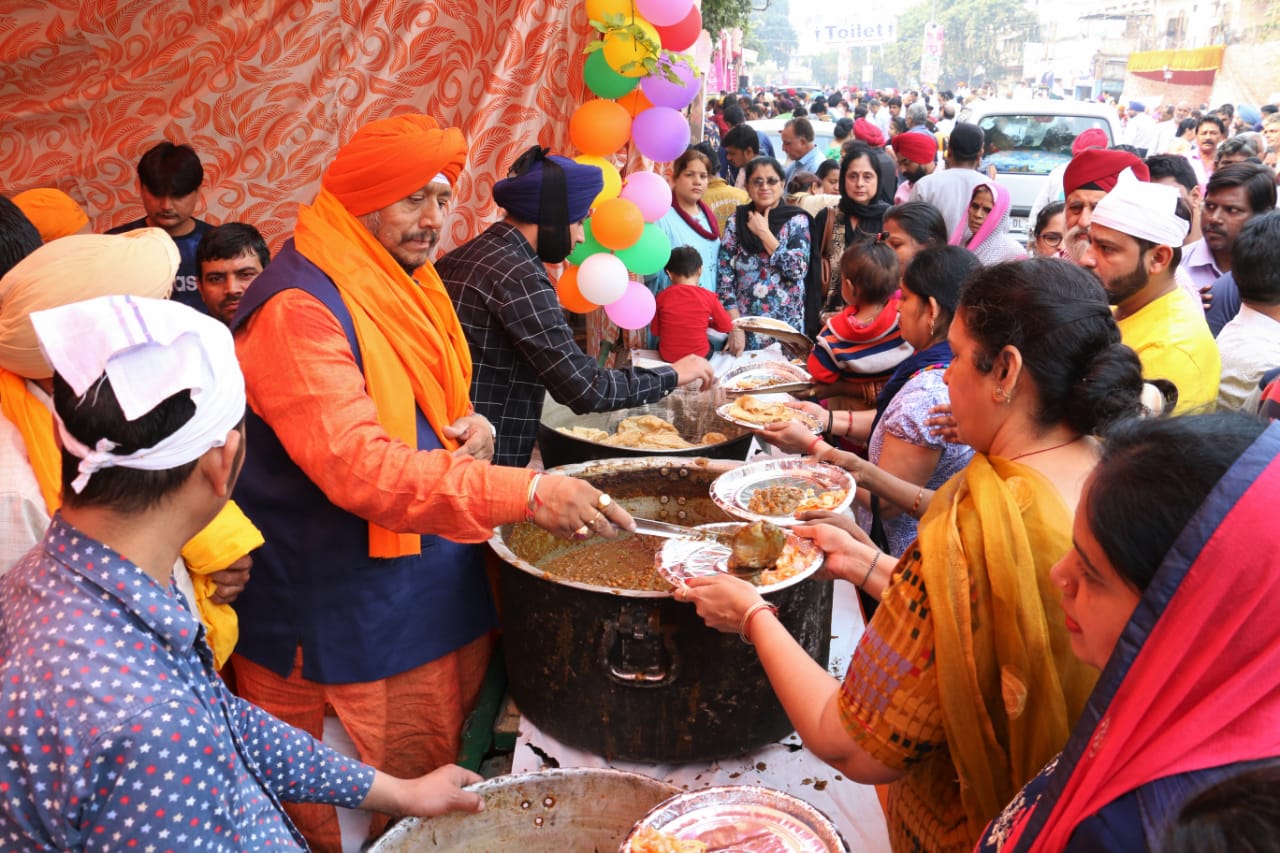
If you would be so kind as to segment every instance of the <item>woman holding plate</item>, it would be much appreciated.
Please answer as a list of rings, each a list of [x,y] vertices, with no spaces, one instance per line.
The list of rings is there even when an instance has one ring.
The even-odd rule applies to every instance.
[[[776,158],[756,157],[745,166],[745,178],[749,202],[739,207],[726,226],[718,256],[717,287],[721,301],[731,317],[762,316],[782,321],[797,329],[804,329],[806,286],[811,244],[809,215],[801,209],[784,203],[784,170]],[[725,349],[735,357],[747,349],[759,349],[767,344],[768,340],[735,328],[729,336]]]
[[[948,336],[954,356],[944,375],[961,438],[976,451],[968,466],[940,488],[919,526],[919,537],[898,562],[829,523],[800,527],[795,532],[815,541],[828,556],[824,571],[881,593],[881,602],[858,646],[842,686],[787,633],[753,585],[728,576],[695,579],[676,591],[715,629],[737,631],[754,644],[778,697],[808,748],[856,782],[892,784],[887,816],[894,849],[971,850],[986,825],[1065,743],[1097,676],[1071,654],[1070,638],[1057,613],[1057,594],[1048,569],[1071,548],[1071,520],[1086,478],[1098,459],[1097,430],[1116,418],[1140,412],[1141,366],[1132,350],[1122,345],[1105,293],[1090,273],[1060,261],[1032,260],[982,269],[965,285]]]

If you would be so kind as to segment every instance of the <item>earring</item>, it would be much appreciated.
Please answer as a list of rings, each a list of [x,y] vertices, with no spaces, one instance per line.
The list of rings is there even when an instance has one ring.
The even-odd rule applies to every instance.
[[[1002,404],[1007,404],[1011,402],[1012,398],[1005,390],[1002,385],[998,385],[995,390],[996,401]]]

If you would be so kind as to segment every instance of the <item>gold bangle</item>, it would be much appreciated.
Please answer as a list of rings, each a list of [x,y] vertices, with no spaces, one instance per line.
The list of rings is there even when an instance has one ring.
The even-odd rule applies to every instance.
[[[751,619],[762,610],[768,610],[777,616],[778,612],[777,606],[768,602],[763,600],[759,600],[750,607],[745,613],[740,623],[739,634],[740,638],[745,644],[752,645],[752,641],[748,637],[747,632]]]
[[[915,516],[922,502],[926,489],[922,486],[919,490],[909,511],[910,515]]]

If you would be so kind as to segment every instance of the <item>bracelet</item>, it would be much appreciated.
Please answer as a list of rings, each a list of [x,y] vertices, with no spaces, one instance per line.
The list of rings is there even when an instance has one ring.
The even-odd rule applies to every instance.
[[[869,579],[877,564],[879,559],[883,552],[877,551],[873,557],[863,578],[856,585],[859,589],[863,588],[865,584]]]
[[[527,493],[525,520],[530,521],[533,519],[536,509],[542,505],[542,501],[537,495],[537,487],[544,472],[536,472],[529,482]]]
[[[915,516],[921,504],[926,490],[923,485],[919,490],[909,511],[910,515]]]
[[[844,437],[850,437],[852,433],[854,420],[851,411],[850,413],[848,421],[844,435]]]
[[[820,434],[819,436],[815,436],[811,443],[807,447],[805,455],[812,456],[814,452],[814,449],[824,440]]]
[[[828,434],[834,434],[834,410],[829,408],[828,409],[828,420],[827,427],[825,431]]]
[[[748,637],[747,632],[751,619],[762,610],[768,610],[776,617],[778,613],[777,606],[768,602],[763,600],[759,600],[746,610],[741,621],[739,631],[739,637],[745,644],[752,645],[752,641]]]

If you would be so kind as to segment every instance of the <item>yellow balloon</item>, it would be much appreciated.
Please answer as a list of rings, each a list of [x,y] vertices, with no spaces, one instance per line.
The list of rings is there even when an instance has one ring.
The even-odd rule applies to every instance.
[[[621,15],[629,19],[634,13],[632,0],[587,0],[585,6],[588,19],[605,23],[605,15]]]
[[[615,198],[619,195],[622,185],[622,180],[618,169],[608,160],[599,156],[581,155],[572,159],[577,163],[599,167],[602,171],[604,183],[602,190],[592,202],[591,208],[595,208],[605,201]]]
[[[619,30],[610,30],[604,37],[603,53],[607,64],[620,75],[628,77],[641,77],[648,74],[642,63],[647,58],[656,58],[660,45],[660,37],[653,25],[636,15],[634,22],[644,33],[648,42],[638,39],[630,32]]]

